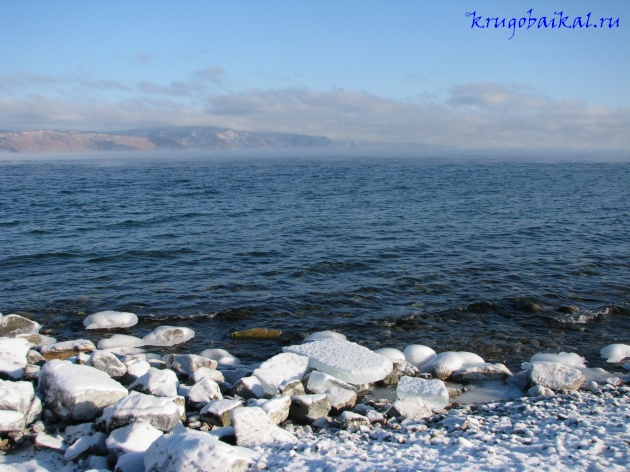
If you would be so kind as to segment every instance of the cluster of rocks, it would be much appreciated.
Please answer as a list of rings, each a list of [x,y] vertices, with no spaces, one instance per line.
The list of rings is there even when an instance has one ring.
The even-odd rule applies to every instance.
[[[412,345],[401,351],[394,349],[369,350],[334,332],[313,333],[303,344],[285,347],[281,353],[255,366],[244,365],[235,357],[222,349],[207,349],[199,354],[160,355],[140,351],[129,336],[115,335],[97,344],[84,340],[60,342],[38,334],[40,325],[14,314],[0,318],[5,337],[0,337],[0,375],[7,380],[0,380],[0,433],[5,449],[32,442],[36,447],[58,451],[65,460],[83,467],[128,472],[140,470],[151,471],[206,470],[210,463],[214,470],[240,470],[261,461],[263,448],[292,449],[298,441],[299,431],[345,431],[362,434],[388,425],[394,428],[404,420],[431,421],[453,406],[445,380],[463,382],[501,379],[527,390],[531,397],[585,389],[594,392],[602,389],[594,382],[586,382],[583,359],[575,354],[539,354],[523,365],[523,371],[514,376],[504,365],[486,363],[481,357],[469,352],[445,352],[438,354],[426,346]],[[170,345],[195,336],[190,329],[162,326],[143,338],[142,345]],[[86,329],[95,329],[134,321],[130,313],[105,312],[86,318]],[[396,401],[368,399],[367,395],[375,386],[396,389]],[[610,378],[607,385],[622,385],[621,378]]]

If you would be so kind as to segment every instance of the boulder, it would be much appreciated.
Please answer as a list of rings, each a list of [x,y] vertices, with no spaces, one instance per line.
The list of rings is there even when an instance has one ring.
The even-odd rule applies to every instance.
[[[281,396],[268,400],[261,399],[257,400],[253,399],[248,402],[248,407],[254,406],[262,408],[268,415],[273,424],[277,425],[284,421],[288,418],[291,404],[291,397],[284,395],[286,396]]]
[[[369,428],[371,425],[370,420],[366,417],[354,412],[346,411],[340,415],[339,420],[340,424],[343,429],[354,428],[359,428],[360,426],[364,426]]]
[[[329,400],[326,394],[316,394],[312,395],[299,395],[291,398],[291,404],[289,416],[294,420],[300,423],[304,423],[309,424],[318,419],[327,416],[331,409]]]
[[[483,380],[504,380],[513,374],[509,370],[505,365],[498,363],[494,364],[488,364],[466,367],[455,371],[450,375],[450,380],[454,382],[465,382]]]
[[[443,381],[435,379],[431,380],[427,380],[420,378],[402,377],[398,384],[396,392],[399,399],[412,398],[420,398],[431,410],[435,412],[443,410],[449,403],[449,398],[448,391]]]
[[[455,371],[466,367],[485,364],[485,361],[479,356],[473,353],[467,352],[460,352],[448,351],[436,355],[433,359],[422,366],[421,371],[431,373],[433,377],[442,380],[446,379]]]
[[[345,410],[351,409],[355,406],[357,399],[357,394],[355,391],[344,389],[337,387],[329,387],[324,393],[327,395],[330,406],[330,413],[333,415],[337,415]]]
[[[180,411],[176,404],[168,398],[137,393],[121,399],[113,405],[105,409],[102,416],[98,420],[102,428],[108,432],[121,427],[137,422],[144,422],[162,431],[166,432],[170,431],[179,423],[180,417]]]
[[[88,316],[84,319],[83,324],[87,330],[122,328],[132,327],[138,323],[138,317],[133,313],[113,311],[103,311]]]
[[[433,349],[427,346],[421,345],[410,345],[405,348],[403,352],[407,361],[411,364],[418,368],[432,360],[437,354]]]
[[[129,390],[133,390],[147,394],[162,397],[176,396],[178,393],[178,386],[179,382],[175,373],[169,369],[162,370],[151,368],[148,372],[142,375],[129,386]]]
[[[40,346],[40,352],[44,358],[48,361],[57,359],[62,360],[75,356],[80,352],[90,353],[96,350],[96,348],[92,342],[88,340],[81,339],[71,341],[61,342]]]
[[[223,369],[223,368],[219,370],[223,374],[225,381],[231,384],[236,384],[237,381],[244,377],[246,377],[252,374],[253,370],[248,368],[239,368]]]
[[[0,340],[0,376],[6,378],[17,379],[21,378],[27,365],[27,356],[30,349],[31,345],[25,338],[10,338],[2,337]]]
[[[561,363],[569,367],[581,369],[586,368],[586,359],[578,354],[576,353],[571,353],[562,352],[558,353],[537,353],[532,356],[529,362],[522,363],[521,368],[528,371],[532,364],[532,363],[540,361]]]
[[[31,333],[29,334],[20,334],[16,336],[16,337],[25,339],[34,346],[40,346],[48,344],[53,344],[58,341],[53,337],[42,335],[38,333]]]
[[[16,314],[10,314],[5,316],[0,317],[0,337],[13,337],[22,334],[37,334],[41,328],[41,324]]]
[[[296,345],[282,348],[284,352],[292,353],[308,357],[310,367],[333,376],[345,382],[353,384],[362,384],[382,380],[393,370],[392,361],[358,344],[334,338],[325,338],[300,345]]]
[[[296,380],[286,380],[281,383],[278,387],[277,396],[287,396],[292,397],[296,395],[303,395],[306,393],[302,381]]]
[[[32,349],[28,351],[27,356],[27,360],[28,364],[32,365],[36,365],[40,366],[44,364],[46,361],[42,355],[40,353]]]
[[[403,359],[404,360],[392,360],[393,369],[391,373],[381,381],[377,382],[377,387],[385,387],[397,385],[401,377],[405,376],[412,377],[417,377],[419,374],[419,370],[417,367]]]
[[[225,382],[225,377],[220,371],[206,367],[199,367],[193,374],[192,378],[195,383],[199,381],[203,378],[208,378],[208,379],[218,383],[222,383]]]
[[[91,435],[80,437],[65,450],[64,457],[64,461],[70,461],[75,459],[81,455],[89,453],[101,455],[107,454],[107,450],[106,443],[107,435],[101,432],[96,432]]]
[[[242,363],[240,359],[234,356],[227,351],[223,349],[206,349],[200,353],[200,356],[208,358],[215,360],[220,364],[229,365],[238,364]]]
[[[286,444],[293,444],[297,442],[297,438],[292,434],[285,430],[273,424],[267,414],[263,409],[256,407],[249,407],[247,408],[239,408],[232,410],[231,419],[235,434],[237,445],[246,447],[263,446],[282,446]]]
[[[13,432],[22,431],[26,426],[25,415],[17,411],[5,410],[0,410],[0,432]]]
[[[393,407],[389,409],[387,415],[397,417],[401,416],[418,419],[426,418],[433,416],[433,412],[431,410],[420,397],[408,397],[410,398],[399,399],[394,402]]]
[[[193,338],[195,334],[191,328],[167,326],[161,326],[156,328],[150,333],[143,337],[143,341],[145,345],[154,346],[171,346],[186,342]]]
[[[257,377],[252,376],[250,377],[244,377],[239,380],[235,383],[231,389],[231,395],[237,395],[245,399],[256,398],[262,398],[266,395],[261,384]]]
[[[36,436],[34,442],[34,446],[37,448],[46,449],[50,449],[59,452],[65,452],[68,446],[64,439],[59,435],[51,436],[53,435],[48,435],[40,431]]]
[[[622,344],[611,344],[601,349],[600,353],[602,357],[607,358],[607,362],[614,363],[620,362],[626,358],[630,356],[630,345]]]
[[[35,397],[35,391],[31,382],[23,381],[16,381],[18,382],[0,380],[0,410],[6,410],[19,412],[26,416]]]
[[[136,453],[131,453],[125,454],[119,457],[114,468],[114,472],[144,472],[144,460],[145,452],[138,452]]]
[[[136,360],[126,364],[127,371],[124,377],[124,383],[131,384],[150,371],[151,371],[151,365],[145,360]]]
[[[219,385],[215,382],[207,378],[203,378],[192,386],[188,392],[187,397],[189,404],[193,409],[197,409],[201,408],[209,402],[215,400],[221,400],[223,397],[221,393]]]
[[[200,412],[200,419],[212,425],[223,427],[231,425],[231,413],[233,409],[242,407],[241,401],[236,400],[223,399],[211,401],[204,406]]]
[[[144,345],[143,340],[137,337],[121,334],[115,334],[109,338],[103,339],[99,341],[97,345],[98,349],[102,350],[116,348],[124,347],[131,348],[136,348]]]
[[[144,460],[144,472],[208,472],[212,471],[239,472],[246,470],[254,461],[255,455],[243,448],[237,448],[224,443],[210,434],[191,431],[181,434],[162,436],[152,443],[145,453]]]
[[[558,390],[577,390],[586,381],[586,377],[580,370],[566,366],[556,362],[533,362],[527,373],[527,377],[528,381],[531,386],[543,386],[555,391]]]
[[[127,367],[113,354],[107,351],[99,350],[95,350],[90,356],[85,364],[100,370],[106,373],[111,377],[116,378],[122,377],[127,371]]]
[[[303,356],[290,353],[281,353],[262,363],[258,368],[254,370],[253,375],[258,378],[266,394],[272,396],[277,392],[280,384],[285,381],[296,380],[300,380],[304,375],[308,368],[309,359]]]
[[[176,355],[170,367],[174,371],[181,376],[188,377],[193,377],[195,371],[202,367],[215,370],[218,364],[215,360],[192,354]]]
[[[128,395],[126,388],[103,372],[92,367],[77,365],[58,360],[54,360],[47,363],[42,367],[39,377],[39,389],[47,406],[62,419],[73,421],[93,419],[101,413],[105,407],[112,405],[122,398]]]
[[[527,395],[531,397],[546,396],[554,396],[555,392],[552,390],[546,387],[538,385],[538,386],[531,387],[527,392]]]
[[[109,453],[118,459],[123,455],[130,453],[145,452],[148,448],[155,440],[163,435],[163,432],[146,423],[133,423],[113,431],[106,440],[106,445]]]

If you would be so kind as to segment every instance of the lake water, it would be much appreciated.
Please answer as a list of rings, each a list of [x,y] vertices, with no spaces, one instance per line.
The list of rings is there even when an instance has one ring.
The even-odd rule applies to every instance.
[[[574,351],[586,356],[591,366],[603,365],[598,349],[612,342],[630,343],[630,162],[541,162],[493,159],[315,157],[289,158],[220,157],[106,161],[97,154],[93,160],[0,162],[0,312],[24,312],[44,325],[44,330],[61,340],[81,337],[96,340],[111,334],[83,330],[83,315],[107,309],[136,312],[141,322],[131,329],[114,331],[142,336],[161,324],[188,326],[196,331],[196,338],[176,350],[196,353],[208,347],[222,347],[247,361],[261,361],[316,330],[333,329],[370,348],[426,344],[437,350],[468,350],[514,367],[538,351]],[[282,337],[269,341],[232,341],[230,333],[258,326],[283,330]],[[572,314],[558,313],[557,307],[574,304],[582,310]]]

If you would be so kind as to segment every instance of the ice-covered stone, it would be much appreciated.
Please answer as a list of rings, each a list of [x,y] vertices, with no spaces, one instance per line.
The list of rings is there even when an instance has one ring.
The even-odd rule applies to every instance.
[[[28,351],[27,356],[27,360],[28,364],[35,365],[43,365],[46,361],[40,353],[32,349]]]
[[[405,348],[403,352],[407,361],[416,367],[420,367],[433,359],[437,355],[435,351],[431,348],[427,346],[421,345],[410,345]]]
[[[179,382],[175,373],[169,369],[162,370],[151,368],[150,370],[141,376],[130,385],[128,390],[132,390],[160,397],[168,397],[177,395]]]
[[[266,394],[273,395],[277,392],[279,385],[283,382],[289,380],[300,380],[308,370],[309,358],[304,356],[290,353],[281,353],[262,363],[258,368],[254,370],[253,375],[258,378]]]
[[[229,365],[240,364],[240,359],[230,354],[227,350],[221,349],[215,348],[217,349],[207,349],[201,352],[200,356],[211,359],[216,360],[220,364]]]
[[[312,341],[324,339],[337,339],[345,341],[347,339],[345,335],[332,331],[325,331],[314,332],[304,339],[304,341]]]
[[[144,458],[144,472],[240,472],[246,470],[253,461],[254,455],[243,448],[239,448],[228,445],[220,441],[215,437],[206,433],[191,431],[183,434],[166,435],[159,438],[146,450]]]
[[[56,338],[48,336],[43,335],[38,333],[32,333],[28,334],[20,334],[15,337],[27,339],[33,346],[40,346],[48,344],[53,344],[57,342]]]
[[[64,461],[70,461],[85,453],[92,453],[101,455],[107,453],[106,440],[108,436],[103,433],[97,432],[90,436],[84,436],[80,438],[67,448],[64,454]]]
[[[199,367],[193,374],[192,378],[195,383],[199,381],[204,378],[207,378],[217,383],[221,382],[225,382],[224,375],[220,371],[213,369],[205,367]]]
[[[398,384],[396,392],[399,399],[414,398],[420,398],[431,410],[435,412],[443,410],[449,403],[449,398],[448,391],[443,381],[435,379],[427,380],[420,378],[405,377],[401,378]]]
[[[291,398],[291,404],[289,416],[294,420],[301,423],[311,423],[319,418],[327,416],[331,409],[329,400],[327,394],[314,394],[312,395],[299,395]]]
[[[431,410],[420,397],[409,397],[407,398],[399,399],[395,401],[392,407],[387,413],[391,416],[400,416],[419,419],[425,418],[433,416],[433,412]]]
[[[348,411],[344,411],[339,417],[339,421],[343,429],[354,428],[358,428],[362,426],[370,427],[371,425],[370,420],[366,417],[357,413],[352,412]]]
[[[446,379],[455,371],[470,366],[485,364],[485,361],[479,356],[473,353],[467,352],[446,351],[437,355],[430,361],[422,365],[421,371],[431,373],[433,377],[442,380]]]
[[[383,356],[393,361],[396,360],[406,360],[405,354],[401,351],[397,349],[391,348],[381,348],[374,351],[375,353]]]
[[[288,418],[291,404],[291,397],[284,395],[269,400],[257,399],[252,399],[248,401],[248,407],[254,406],[262,408],[268,415],[273,424],[277,425],[284,421]]]
[[[231,425],[231,419],[230,414],[233,409],[241,407],[241,402],[237,400],[222,399],[211,401],[204,406],[200,412],[200,416],[201,420],[207,422],[208,424],[215,425],[220,427],[229,426]]]
[[[67,449],[67,445],[65,441],[62,436],[58,435],[48,435],[40,431],[35,438],[34,445],[36,448],[49,449],[59,452],[63,452]]]
[[[533,363],[527,373],[527,378],[531,386],[543,386],[553,390],[577,390],[586,381],[586,377],[580,370],[555,362],[548,362],[541,361]]]
[[[125,377],[125,381],[128,383],[132,383],[147,373],[151,370],[151,365],[147,361],[143,360],[137,360],[126,365],[127,371]]]
[[[187,397],[189,403],[192,408],[195,409],[201,408],[209,402],[215,400],[221,400],[223,397],[221,393],[219,385],[215,382],[207,378],[203,378],[192,386],[188,392]]]
[[[179,423],[180,413],[179,409],[175,403],[169,399],[164,397],[158,397],[138,393],[121,399],[115,404],[105,409],[102,416],[99,421],[107,432],[136,422],[143,422],[149,424],[158,429],[166,432],[170,431]]]
[[[256,407],[249,407],[247,408],[237,408],[231,411],[231,419],[237,441],[237,445],[246,447],[263,446],[282,446],[286,444],[293,444],[297,442],[297,438],[292,434],[285,430],[273,424],[268,415],[263,409]]]
[[[541,385],[537,385],[537,386],[532,387],[527,391],[527,395],[531,397],[546,396],[551,396],[555,395],[555,392],[549,388],[545,387]]]
[[[144,460],[145,452],[139,452],[137,453],[130,453],[120,456],[117,461],[113,472],[144,472]]]
[[[246,399],[255,398],[261,398],[265,396],[265,393],[261,384],[257,377],[253,376],[248,377],[244,377],[237,381],[233,386],[231,390],[231,395],[237,395],[241,397]]]
[[[0,374],[13,379],[17,379],[21,378],[27,365],[27,356],[30,349],[31,345],[25,338],[12,338],[2,337],[0,340]]]
[[[0,432],[5,432],[22,431],[26,427],[25,416],[21,413],[17,411],[7,410],[0,410]]]
[[[504,380],[513,374],[509,370],[505,365],[498,363],[494,364],[488,364],[466,367],[456,370],[451,374],[450,379],[454,382],[465,382],[481,380]]]
[[[76,355],[80,352],[86,352],[90,353],[96,350],[96,348],[92,342],[88,340],[81,339],[79,340],[75,340],[62,342],[46,345],[40,347],[40,352],[46,360],[52,360],[56,359],[63,360]]]
[[[39,389],[48,408],[52,409],[60,418],[74,421],[92,419],[101,413],[104,408],[113,404],[128,394],[127,389],[100,370],[87,366],[76,365],[58,360],[54,360],[45,364],[41,370],[39,377]]]
[[[278,390],[276,395],[281,396],[287,396],[292,397],[296,395],[303,395],[306,393],[302,381],[296,380],[285,380],[278,386]]]
[[[122,312],[108,310],[96,313],[88,316],[84,319],[83,324],[87,330],[100,329],[125,328],[135,326],[138,322],[138,318],[134,313]]]
[[[35,394],[32,382],[22,381],[16,381],[18,382],[0,380],[0,410],[5,410],[16,411],[26,415],[33,401]]]
[[[216,369],[218,362],[212,359],[192,354],[176,355],[170,367],[173,370],[182,376],[189,377],[193,377],[195,371],[202,367],[212,369]]]
[[[622,344],[611,344],[603,348],[602,348],[600,352],[601,356],[607,359],[607,362],[614,363],[620,362],[624,359],[630,356],[630,345]]]
[[[345,410],[353,408],[355,406],[357,399],[357,393],[354,391],[332,386],[323,392],[327,395],[331,409],[331,414],[336,415]]]
[[[397,385],[401,377],[406,376],[413,377],[417,377],[419,374],[419,369],[415,366],[407,361],[398,359],[392,361],[393,368],[391,373],[382,380],[375,384],[379,387],[385,387]]]
[[[0,337],[11,337],[23,334],[37,334],[41,328],[41,324],[16,314],[10,314],[0,318]]]
[[[109,452],[117,458],[129,453],[145,452],[148,448],[155,440],[163,435],[163,432],[146,423],[133,423],[113,431],[106,440],[106,445]]]
[[[150,333],[143,337],[143,341],[145,345],[154,346],[171,346],[186,342],[193,338],[195,334],[192,329],[184,327],[162,326],[156,328]]]
[[[366,348],[355,343],[333,338],[327,338],[298,345],[284,347],[282,351],[309,357],[309,366],[321,372],[327,373],[343,381],[354,384],[361,384],[383,380],[393,369],[392,361]]]
[[[132,347],[130,348],[140,347],[144,345],[144,341],[140,338],[134,336],[121,334],[115,334],[109,338],[103,339],[98,342],[97,347],[102,350],[107,349],[122,347]]]
[[[122,377],[127,371],[127,367],[113,354],[107,351],[97,350],[92,353],[85,364],[100,370],[106,373],[111,377]]]
[[[526,362],[521,365],[522,370],[528,370],[531,366],[533,362],[543,361],[546,362],[555,362],[574,368],[586,368],[585,362],[586,362],[585,358],[573,353],[559,352],[561,353],[538,353],[532,356],[529,362]]]
[[[325,393],[329,388],[334,387],[356,392],[356,388],[351,385],[323,372],[313,371],[308,378],[307,389],[309,392],[317,394]]]

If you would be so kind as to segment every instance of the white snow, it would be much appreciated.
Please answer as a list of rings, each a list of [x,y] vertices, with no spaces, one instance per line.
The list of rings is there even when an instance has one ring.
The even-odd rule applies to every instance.
[[[103,339],[98,342],[97,346],[99,350],[121,347],[139,347],[144,345],[144,341],[140,338],[133,336],[121,334],[115,334],[109,338]]]
[[[607,358],[607,362],[614,363],[620,362],[624,359],[630,356],[630,345],[622,344],[611,344],[601,349],[600,353],[602,357]]]
[[[137,422],[144,422],[149,424],[162,431],[170,431],[179,423],[180,415],[180,411],[177,405],[167,397],[157,397],[140,393],[136,393],[127,397],[123,398],[110,407],[105,408],[101,417],[98,421],[109,431]]]
[[[539,361],[560,363],[568,367],[577,368],[586,368],[585,362],[586,362],[584,357],[578,356],[580,354],[561,352],[556,354],[552,353],[537,353],[532,356],[529,362],[526,362],[521,365],[521,369],[527,370],[530,368],[532,363]]]
[[[32,382],[22,381],[16,381],[18,382],[0,380],[0,410],[8,410],[20,412],[24,415],[28,412],[33,401],[35,393]]]
[[[264,445],[271,446],[282,446],[286,444],[293,444],[297,442],[297,438],[287,431],[274,425],[271,421],[268,415],[262,408],[256,407],[249,407],[245,408],[237,408],[231,411],[231,418],[238,446],[251,447]]]
[[[236,357],[231,354],[226,350],[222,349],[206,349],[199,354],[200,356],[216,360],[219,364],[230,365],[236,364],[240,364],[240,359]]]
[[[171,370],[167,369],[161,370],[153,368],[150,368],[150,370],[138,378],[129,386],[129,390],[135,390],[144,393],[160,397],[165,397],[176,396],[177,394],[179,382],[175,373]]]
[[[192,329],[184,327],[162,326],[156,328],[150,333],[143,337],[143,341],[145,345],[154,346],[171,346],[186,342],[194,337],[195,333]]]
[[[27,364],[27,355],[32,345],[25,338],[10,338],[2,337],[0,340],[0,373],[4,373],[12,378],[17,379],[22,377],[25,368]]]
[[[382,348],[374,351],[375,353],[383,356],[391,360],[406,360],[405,354],[401,351],[397,349],[391,348]]]
[[[213,400],[219,400],[223,399],[219,385],[209,378],[203,378],[192,386],[188,392],[187,396],[190,403],[197,406],[204,405]]]
[[[193,380],[195,383],[199,381],[204,378],[207,378],[216,382],[224,382],[225,380],[223,375],[220,371],[206,367],[199,367],[193,374]]]
[[[282,351],[305,356],[309,358],[309,366],[322,372],[327,373],[343,381],[354,384],[363,384],[383,380],[393,369],[392,361],[358,344],[334,338],[326,338],[299,345],[284,347]]]
[[[37,333],[32,333],[28,334],[20,334],[15,337],[27,339],[33,346],[40,346],[48,344],[53,344],[57,342],[56,338],[44,335]]]
[[[421,345],[410,345],[405,348],[403,352],[407,361],[413,365],[419,367],[426,363],[430,361],[437,355],[435,351],[431,348],[427,346]]]
[[[436,412],[445,408],[449,403],[449,398],[448,391],[443,381],[437,379],[427,380],[420,378],[415,378],[403,376],[398,383],[396,391],[399,399],[412,398],[420,398],[432,411]]]
[[[84,319],[83,323],[86,329],[90,330],[95,329],[125,328],[135,326],[138,322],[138,318],[134,313],[122,312],[108,310],[96,313],[88,316]]]
[[[262,363],[258,368],[254,370],[253,375],[259,379],[265,393],[273,396],[282,382],[289,380],[300,380],[307,371],[309,363],[309,358],[304,356],[290,353],[281,353]]]
[[[312,341],[324,339],[331,339],[347,340],[346,336],[340,333],[333,331],[326,330],[327,331],[314,332],[304,339],[304,341]]]
[[[485,364],[485,361],[479,356],[473,353],[467,352],[462,352],[448,351],[438,354],[422,366],[422,372],[428,372],[439,379],[443,380],[447,378],[455,371],[465,367]]]
[[[152,443],[158,438],[163,435],[163,432],[146,423],[134,423],[115,430],[110,434],[106,441],[106,445],[108,450],[118,458],[125,454],[137,452],[145,452]]]

